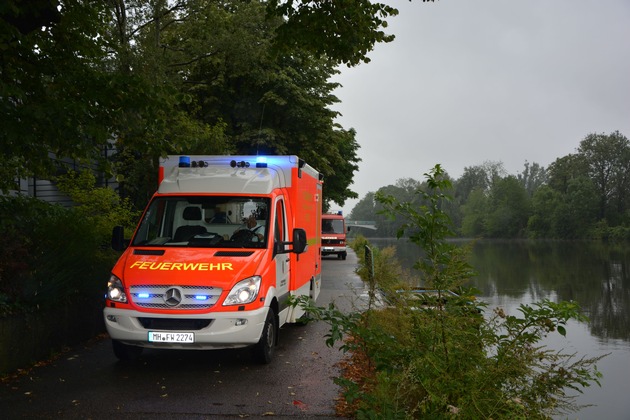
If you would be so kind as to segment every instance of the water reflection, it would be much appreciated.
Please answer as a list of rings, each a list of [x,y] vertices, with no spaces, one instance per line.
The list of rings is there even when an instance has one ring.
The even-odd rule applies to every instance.
[[[472,281],[487,296],[494,294],[511,296],[517,298],[529,294],[536,300],[543,298],[577,301],[590,319],[589,327],[592,334],[604,340],[615,339],[630,341],[630,276],[628,270],[630,259],[630,248],[599,243],[583,242],[576,243],[531,241],[498,243],[493,241],[482,241],[475,244],[471,257],[471,264],[477,269],[479,276]]]
[[[578,399],[578,404],[595,404],[572,415],[558,418],[601,419],[630,419],[630,401],[625,394],[630,373],[630,246],[587,242],[529,241],[498,241],[482,240],[474,243],[469,261],[477,273],[469,285],[481,290],[479,298],[487,302],[490,308],[500,306],[511,312],[522,303],[531,303],[546,298],[553,301],[566,300],[576,300],[589,318],[588,324],[571,323],[568,327],[567,338],[552,334],[546,344],[582,355],[595,356],[610,353],[608,357],[601,360],[597,367],[603,375],[602,388],[595,386],[587,389]],[[398,258],[403,265],[410,269],[420,254],[416,245],[403,240],[387,239],[370,239],[377,247],[395,246]]]
[[[630,341],[630,246],[614,245],[592,242],[524,241],[498,241],[483,240],[475,242],[469,261],[478,274],[469,284],[480,290],[483,297],[528,303],[546,298],[553,300],[573,300],[578,302],[590,320],[589,325],[591,333],[603,340],[614,339]],[[396,246],[398,257],[404,266],[410,268],[418,257],[419,253],[417,246],[403,240],[387,239],[372,240],[379,247],[391,245]]]

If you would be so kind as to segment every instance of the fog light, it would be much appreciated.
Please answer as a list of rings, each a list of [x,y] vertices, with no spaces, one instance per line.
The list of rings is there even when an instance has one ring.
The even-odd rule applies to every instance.
[[[107,315],[107,320],[113,322],[117,322],[116,316],[112,315]]]
[[[235,324],[235,326],[239,326],[246,325],[247,323],[247,319],[236,319]]]

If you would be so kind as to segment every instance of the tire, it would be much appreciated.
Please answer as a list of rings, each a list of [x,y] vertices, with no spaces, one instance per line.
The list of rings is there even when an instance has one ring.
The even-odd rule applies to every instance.
[[[347,254],[346,252],[343,252],[341,255],[342,260],[346,260]]]
[[[134,346],[125,344],[117,340],[112,340],[112,345],[114,354],[119,360],[124,361],[132,361],[137,360],[143,351],[143,347]]]
[[[253,351],[254,360],[259,363],[264,364],[269,364],[272,360],[277,342],[277,337],[278,329],[277,325],[278,321],[274,309],[270,307],[265,321],[259,342],[254,346]]]

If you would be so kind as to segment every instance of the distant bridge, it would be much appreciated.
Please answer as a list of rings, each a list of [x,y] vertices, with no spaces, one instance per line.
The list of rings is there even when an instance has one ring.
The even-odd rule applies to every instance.
[[[377,228],[374,221],[362,221],[346,220],[346,225],[349,227],[365,228],[366,229],[377,230]]]

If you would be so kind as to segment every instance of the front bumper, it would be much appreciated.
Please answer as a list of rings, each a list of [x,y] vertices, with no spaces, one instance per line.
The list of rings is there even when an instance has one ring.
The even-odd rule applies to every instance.
[[[123,343],[148,348],[177,349],[195,349],[200,350],[245,347],[257,343],[260,338],[269,308],[265,307],[252,311],[232,312],[217,312],[205,314],[179,314],[175,315],[153,314],[131,310],[106,307],[104,311],[105,324],[110,337]],[[148,342],[149,331],[176,333],[181,332],[194,332],[194,343],[174,343]],[[192,325],[197,321],[208,325],[198,329],[189,329],[184,327],[180,330],[145,327],[147,319],[151,319],[159,323],[165,321],[188,323]]]
[[[337,254],[344,254],[347,252],[347,248],[344,246],[322,246],[321,249],[322,255]]]

